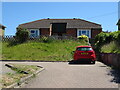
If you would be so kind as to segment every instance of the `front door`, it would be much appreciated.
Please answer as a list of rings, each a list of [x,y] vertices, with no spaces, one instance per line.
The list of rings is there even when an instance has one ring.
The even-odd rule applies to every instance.
[[[68,23],[52,23],[52,35],[62,36],[65,32],[66,34],[66,24]]]

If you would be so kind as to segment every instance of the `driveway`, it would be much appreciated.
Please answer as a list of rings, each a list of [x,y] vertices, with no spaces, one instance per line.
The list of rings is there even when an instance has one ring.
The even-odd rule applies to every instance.
[[[46,69],[40,73],[34,78],[31,79],[28,83],[28,84],[23,85],[22,88],[118,88],[118,84],[112,80],[115,78],[110,74],[111,69],[105,65],[99,62],[96,62],[95,66],[94,64],[68,64],[68,62],[12,62],[14,63],[29,64],[40,65],[44,67]],[[3,64],[8,63],[10,62],[3,62]]]

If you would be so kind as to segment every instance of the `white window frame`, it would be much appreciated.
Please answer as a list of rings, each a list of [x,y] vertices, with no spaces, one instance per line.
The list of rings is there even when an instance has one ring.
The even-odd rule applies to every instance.
[[[79,35],[79,31],[80,31],[82,35],[82,31],[89,31],[89,38],[91,38],[91,30],[89,29],[77,29],[77,38]]]
[[[39,38],[40,34],[40,29],[30,29],[30,37],[31,35],[31,31],[38,31],[38,33],[37,35]],[[37,38],[38,37],[33,37],[33,38]]]

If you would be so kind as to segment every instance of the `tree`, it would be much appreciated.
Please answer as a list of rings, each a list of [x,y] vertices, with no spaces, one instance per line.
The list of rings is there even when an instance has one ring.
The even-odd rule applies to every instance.
[[[29,38],[29,31],[27,29],[23,28],[18,28],[16,34],[16,38],[19,43],[21,43],[26,42]]]

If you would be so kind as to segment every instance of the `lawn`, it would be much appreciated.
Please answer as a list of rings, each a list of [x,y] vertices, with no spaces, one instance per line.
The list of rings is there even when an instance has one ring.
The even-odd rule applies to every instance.
[[[87,45],[87,42],[83,41],[69,40],[55,40],[55,41],[48,43],[43,42],[31,41],[24,43],[12,46],[7,45],[10,43],[6,42],[3,42],[2,45],[2,59],[5,60],[28,60],[43,61],[68,61],[72,60],[72,51],[74,51],[76,46],[83,45]]]

